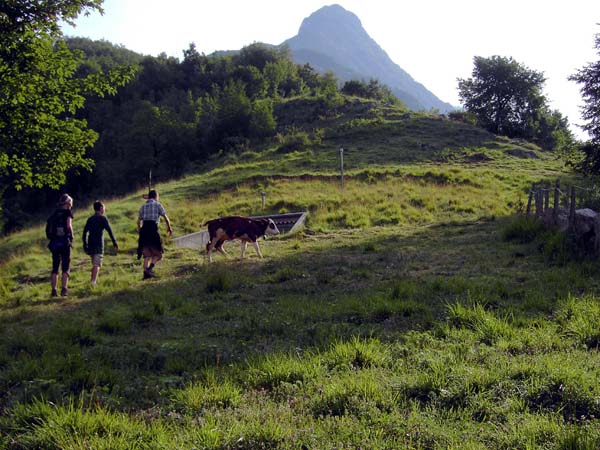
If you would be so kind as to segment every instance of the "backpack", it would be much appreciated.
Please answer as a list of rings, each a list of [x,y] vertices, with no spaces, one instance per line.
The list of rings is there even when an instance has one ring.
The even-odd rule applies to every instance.
[[[55,211],[47,220],[46,225],[46,237],[51,241],[58,239],[67,237],[66,222],[64,215],[59,214]]]

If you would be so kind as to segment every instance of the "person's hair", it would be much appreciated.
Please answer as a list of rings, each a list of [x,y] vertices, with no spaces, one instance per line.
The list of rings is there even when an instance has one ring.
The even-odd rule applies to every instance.
[[[63,206],[67,204],[71,204],[73,203],[73,199],[67,194],[65,193],[64,195],[63,193],[59,199],[58,206]]]
[[[154,190],[150,190],[148,194],[148,198],[155,199],[157,198],[157,191],[153,189]]]
[[[102,202],[97,200],[98,201],[95,201],[93,205],[94,211],[98,212],[104,205]]]

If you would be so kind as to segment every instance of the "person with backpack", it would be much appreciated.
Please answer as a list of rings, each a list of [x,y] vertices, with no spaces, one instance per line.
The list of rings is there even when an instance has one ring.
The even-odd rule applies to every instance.
[[[65,193],[60,197],[57,208],[47,220],[46,229],[46,235],[49,240],[48,247],[52,255],[51,292],[52,297],[58,296],[57,288],[59,267],[62,269],[61,288],[61,296],[65,298],[68,294],[68,285],[73,234],[72,224],[73,216],[72,210],[73,200],[69,195]]]
[[[102,264],[104,249],[104,229],[108,232],[114,248],[118,252],[118,246],[109,223],[108,218],[104,215],[105,211],[105,205],[100,201],[96,201],[93,205],[95,213],[87,219],[83,232],[83,247],[85,252],[90,256],[92,261],[91,278],[91,282],[92,286],[96,286],[99,272]]]

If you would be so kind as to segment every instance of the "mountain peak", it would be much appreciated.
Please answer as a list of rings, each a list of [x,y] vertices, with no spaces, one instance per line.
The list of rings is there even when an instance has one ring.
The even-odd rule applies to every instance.
[[[315,29],[326,30],[337,30],[341,24],[345,29],[356,29],[364,31],[360,20],[354,13],[348,11],[338,4],[332,4],[334,5],[325,6],[314,12],[308,17],[304,19],[298,34],[309,33]]]
[[[295,62],[302,64],[308,63],[317,71],[323,73],[329,71],[334,72],[340,81],[377,79],[384,84],[411,109],[415,110],[436,108],[443,112],[455,109],[450,105],[443,102],[414,79],[398,65],[392,61],[385,51],[365,31],[358,16],[337,4],[333,4],[321,8],[304,19],[296,36],[284,42],[290,49]]]
[[[360,19],[353,13],[348,11],[339,5],[333,4],[319,9],[303,20],[297,37],[301,37],[300,41],[306,43],[309,47],[316,46],[317,48],[325,42],[338,42],[343,39],[346,42],[350,41],[354,44],[362,42],[371,39],[363,28]]]

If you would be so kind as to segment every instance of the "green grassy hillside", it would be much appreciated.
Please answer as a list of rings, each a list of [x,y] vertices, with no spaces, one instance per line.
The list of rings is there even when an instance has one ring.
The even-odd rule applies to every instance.
[[[407,449],[593,449],[600,445],[599,329],[598,264],[594,261],[556,263],[547,244],[540,252],[540,240],[517,242],[503,239],[526,199],[532,181],[574,178],[555,157],[528,144],[501,139],[465,124],[362,102],[348,103],[313,122],[315,104],[297,102],[285,104],[288,129],[271,145],[213,159],[196,174],[157,186],[177,236],[200,230],[204,220],[228,214],[252,215],[304,211],[309,212],[305,230],[260,242],[265,258],[260,261],[249,247],[247,260],[239,260],[239,244],[228,244],[230,259],[218,255],[210,266],[199,250],[175,248],[170,240],[156,280],[142,282],[141,265],[135,258],[135,221],[142,193],[107,201],[107,213],[121,247],[118,255],[107,253],[97,288],[89,287],[90,262],[81,249],[80,234],[92,207],[75,203],[75,245],[69,298],[58,301],[49,297],[49,258],[41,225],[0,240],[0,448],[87,448],[330,449],[334,448]],[[344,148],[344,190],[340,190],[339,149]],[[266,210],[260,208],[262,191],[266,192]]]

